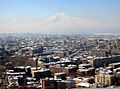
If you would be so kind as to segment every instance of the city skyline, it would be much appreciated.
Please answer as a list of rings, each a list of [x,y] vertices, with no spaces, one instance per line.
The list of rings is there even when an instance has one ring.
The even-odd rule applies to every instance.
[[[69,33],[67,34],[74,33],[89,33],[109,32],[107,33],[116,32],[120,32],[120,8],[120,4],[119,6],[120,1],[118,0],[112,1],[114,0],[60,0],[58,1],[52,0],[10,0],[0,0],[0,32],[20,32],[24,33],[28,32],[41,33]]]

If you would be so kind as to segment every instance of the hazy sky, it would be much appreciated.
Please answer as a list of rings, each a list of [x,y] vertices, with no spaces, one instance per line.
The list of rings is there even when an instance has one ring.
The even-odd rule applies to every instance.
[[[120,0],[0,0],[0,32],[31,32],[50,33],[68,33],[89,32],[87,33],[96,31],[94,32],[99,32],[100,30],[104,31],[107,29],[108,32],[120,32],[119,27],[120,29]]]

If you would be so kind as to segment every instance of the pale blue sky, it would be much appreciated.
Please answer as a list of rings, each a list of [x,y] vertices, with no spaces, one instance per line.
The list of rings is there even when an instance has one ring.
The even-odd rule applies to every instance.
[[[118,28],[118,26],[120,23],[120,0],[0,0],[0,23],[10,21],[8,22],[20,19],[30,19],[28,20],[32,19],[36,20],[37,19],[44,20],[53,15],[59,12],[63,12],[73,17],[80,18],[85,18],[94,20],[100,22],[111,22],[113,26],[114,27]],[[5,24],[4,23],[4,27],[3,24],[2,23],[2,28],[0,28],[0,30],[4,29]],[[108,26],[107,26],[107,28],[112,28]],[[25,29],[24,27],[21,29]],[[116,25],[117,23],[117,27]],[[104,29],[104,26],[103,27]],[[17,29],[16,30],[17,32]]]

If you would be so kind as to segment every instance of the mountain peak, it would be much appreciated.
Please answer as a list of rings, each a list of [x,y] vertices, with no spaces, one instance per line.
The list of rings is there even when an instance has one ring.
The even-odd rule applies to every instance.
[[[49,21],[56,22],[67,19],[71,18],[72,17],[67,14],[63,12],[59,12],[54,15],[48,18]]]
[[[59,12],[54,15],[61,17],[62,16],[67,16],[69,15],[63,12]]]

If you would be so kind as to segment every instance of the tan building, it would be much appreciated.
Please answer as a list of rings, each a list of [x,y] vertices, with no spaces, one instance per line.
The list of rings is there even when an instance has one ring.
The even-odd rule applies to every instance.
[[[75,76],[77,72],[77,67],[58,67],[55,65],[53,66],[51,66],[49,67],[51,71],[51,74],[54,75],[54,73],[59,73],[63,72],[66,73],[67,76]]]
[[[101,74],[97,74],[99,75],[95,75],[95,83],[101,84],[104,85],[112,85],[114,82],[114,75]]]

